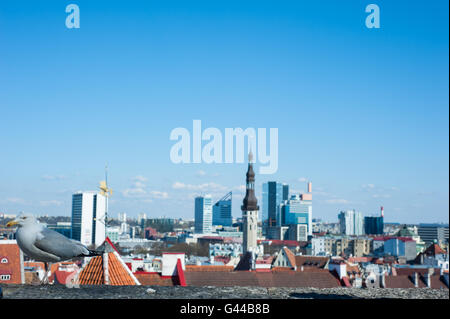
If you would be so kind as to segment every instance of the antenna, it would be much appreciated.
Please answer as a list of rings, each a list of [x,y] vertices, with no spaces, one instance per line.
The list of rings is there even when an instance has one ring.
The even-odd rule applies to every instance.
[[[105,167],[105,181],[100,181],[100,187],[99,185],[101,195],[105,196],[105,215],[102,222],[104,223],[105,227],[105,238],[106,238],[108,222],[108,216],[107,218],[108,210],[108,199],[112,194],[112,189],[108,188],[107,179],[108,171],[108,167],[106,162]]]

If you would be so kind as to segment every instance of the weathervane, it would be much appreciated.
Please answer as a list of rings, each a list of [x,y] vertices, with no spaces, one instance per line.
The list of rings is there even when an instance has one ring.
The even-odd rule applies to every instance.
[[[107,177],[108,168],[106,163],[105,168],[105,179],[104,181],[100,181],[100,187],[99,185],[101,195],[105,196],[106,203],[105,206],[105,214],[102,222],[105,224],[105,239],[106,237],[108,220],[107,216],[108,210],[108,199],[112,194],[112,189],[110,188],[108,188]]]

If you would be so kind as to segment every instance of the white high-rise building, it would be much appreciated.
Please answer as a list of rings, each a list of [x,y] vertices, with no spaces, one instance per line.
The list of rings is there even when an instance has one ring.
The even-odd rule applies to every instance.
[[[347,211],[341,211],[339,215],[338,214],[339,221],[340,233],[347,235],[364,235],[364,221],[362,213],[354,210],[349,210]]]
[[[137,220],[139,225],[143,222],[142,221],[147,219],[147,217],[146,213],[139,213],[138,218]]]
[[[125,212],[121,212],[123,213],[118,213],[118,221],[124,223],[128,222],[127,221],[127,217]]]
[[[105,225],[106,203],[106,197],[96,192],[80,192],[72,195],[72,223],[71,238],[77,240],[87,246],[94,244],[96,247],[102,244],[105,239]]]
[[[204,195],[206,196],[195,197],[195,233],[212,233],[212,200],[211,195]]]

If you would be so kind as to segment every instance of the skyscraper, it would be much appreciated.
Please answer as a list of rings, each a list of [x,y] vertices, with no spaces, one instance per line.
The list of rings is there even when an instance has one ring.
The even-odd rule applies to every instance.
[[[383,231],[384,227],[383,216],[368,216],[364,217],[364,226],[365,234],[370,235],[381,235],[385,232]]]
[[[118,216],[118,221],[121,222],[127,222],[127,216],[125,212],[120,213],[119,211]]]
[[[279,205],[281,204],[283,197],[283,184],[272,181],[263,184],[263,190],[262,194],[263,200],[262,208],[263,212],[262,211],[263,234],[267,236],[268,228],[277,226],[277,213],[279,213]]]
[[[232,192],[229,192],[222,198],[214,204],[213,209],[213,225],[231,226],[232,224]]]
[[[288,200],[289,198],[289,185],[287,184],[283,184],[282,187],[282,201]]]
[[[204,196],[200,196],[195,198],[195,233],[212,233],[212,202],[211,195],[206,195]]]
[[[281,211],[284,218],[282,221],[282,225],[306,225],[307,235],[312,235],[312,197],[305,197],[308,199],[304,199],[303,193],[300,195],[292,195],[290,199],[281,205]]]
[[[248,170],[246,176],[246,194],[243,201],[243,205],[241,206],[243,222],[243,253],[250,252],[256,252],[257,248],[257,239],[258,217],[258,212],[259,208],[255,194],[255,174],[253,170],[253,163],[252,165],[253,156],[250,150],[248,161]]]
[[[338,214],[339,221],[340,233],[347,235],[363,235],[364,229],[364,220],[361,212],[358,212],[354,210],[349,210],[347,211],[341,211],[339,215]]]
[[[105,239],[105,227],[106,197],[96,192],[80,192],[72,195],[72,224],[71,235],[72,239],[78,240],[83,244],[88,246],[93,244],[97,246],[101,245]]]

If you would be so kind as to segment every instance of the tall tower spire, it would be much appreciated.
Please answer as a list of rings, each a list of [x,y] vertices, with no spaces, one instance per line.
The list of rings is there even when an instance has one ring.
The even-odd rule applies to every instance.
[[[257,242],[258,212],[259,208],[255,194],[255,175],[252,162],[253,158],[252,152],[250,150],[248,158],[249,162],[248,165],[248,169],[246,175],[246,194],[243,201],[243,205],[241,206],[243,221],[243,253],[250,252],[256,252],[257,246]]]

